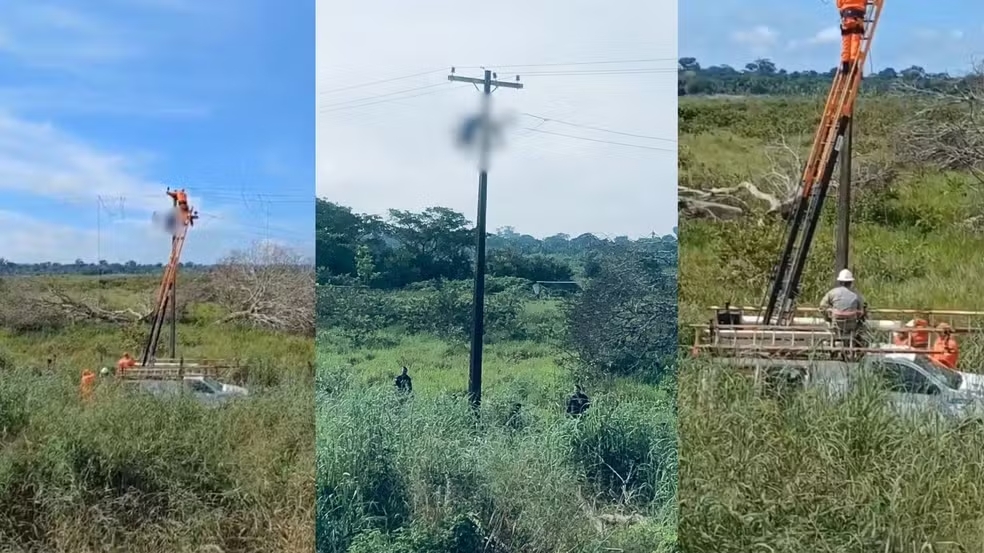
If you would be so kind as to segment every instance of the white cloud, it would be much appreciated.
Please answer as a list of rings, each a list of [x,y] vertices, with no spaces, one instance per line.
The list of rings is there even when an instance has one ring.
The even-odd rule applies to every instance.
[[[27,214],[10,211],[0,211],[0,232],[5,237],[0,246],[0,257],[19,263],[51,262],[70,263],[79,258],[91,262],[104,258],[110,262],[133,260],[142,263],[166,263],[171,248],[167,233],[154,226],[149,219],[119,219],[103,212],[100,226],[81,226],[80,223],[92,223],[96,216],[95,207],[78,211],[79,220],[57,223]],[[214,261],[235,247],[241,247],[246,240],[230,241],[231,229],[213,225],[203,230],[197,228],[190,233],[182,259],[202,262]]]
[[[317,19],[318,44],[317,191],[320,196],[363,212],[384,213],[387,208],[416,209],[440,204],[461,211],[474,221],[477,178],[475,160],[453,149],[452,130],[462,117],[477,111],[480,97],[471,87],[420,90],[409,94],[438,91],[418,98],[368,105],[364,108],[332,111],[339,103],[434,84],[452,88],[443,69],[456,65],[460,75],[479,75],[481,70],[463,66],[487,64],[531,64],[657,58],[667,61],[618,65],[496,68],[501,76],[523,73],[524,90],[499,89],[493,96],[496,114],[528,112],[560,120],[643,135],[676,139],[677,1],[638,1],[604,5],[585,0],[530,3],[512,0],[482,5],[442,0],[364,2],[319,0]],[[664,152],[597,143],[520,130],[538,123],[535,119],[517,116],[517,126],[508,130],[506,147],[495,156],[489,178],[489,228],[511,225],[520,231],[536,234],[592,232],[635,235],[669,231],[676,223],[676,151]],[[539,130],[612,141],[675,149],[675,144],[597,132],[547,122]],[[593,75],[535,76],[535,72],[608,69],[626,67],[661,67],[667,71],[643,75]],[[434,74],[338,92],[334,89],[435,68]]]
[[[913,30],[913,34],[917,39],[927,41],[959,41],[963,39],[966,33],[959,29],[944,30],[924,28]]]
[[[763,50],[775,45],[779,37],[779,33],[768,26],[760,25],[750,29],[734,31],[731,36],[733,41],[751,48],[757,51]]]
[[[140,41],[126,41],[123,28],[109,24],[85,12],[42,0],[35,0],[30,2],[16,2],[4,7],[4,14],[0,21],[0,54],[14,57],[21,63],[33,66],[52,67],[69,70],[77,69],[80,64],[86,65],[112,63],[133,59],[140,54]]]
[[[795,49],[813,46],[834,44],[839,42],[841,38],[840,28],[837,26],[831,26],[820,30],[810,37],[803,39],[797,39],[791,40],[788,44],[789,49]]]
[[[151,223],[151,213],[167,211],[171,203],[164,193],[166,185],[146,178],[145,155],[109,151],[98,148],[49,124],[27,121],[9,114],[0,113],[0,193],[6,192],[5,211],[0,211],[0,257],[20,262],[47,261],[70,262],[79,257],[93,261],[99,256],[109,260],[165,261],[169,245],[166,235]],[[264,238],[281,239],[306,247],[311,239],[299,230],[285,230],[290,224],[272,218],[268,226],[264,217],[256,215],[251,222],[241,221],[244,206],[233,193],[213,190],[201,195],[189,185],[189,200],[202,215],[192,232],[185,258],[197,261],[213,261],[233,249],[245,247],[253,240]],[[17,198],[33,197],[31,213],[17,213]],[[39,203],[58,207],[58,213],[69,213],[66,217],[56,218],[35,207]]]
[[[23,192],[50,198],[67,200],[92,199],[99,195],[106,196],[146,197],[154,193],[160,193],[160,186],[139,177],[131,159],[124,155],[97,150],[79,139],[61,131],[52,125],[28,121],[0,112],[0,189]]]
[[[835,26],[831,26],[819,31],[810,39],[810,43],[815,44],[830,44],[839,42],[841,38],[841,33],[839,27]]]

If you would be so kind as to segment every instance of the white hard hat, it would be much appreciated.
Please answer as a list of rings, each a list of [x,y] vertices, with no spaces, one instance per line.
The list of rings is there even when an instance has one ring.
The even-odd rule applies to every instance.
[[[913,320],[909,320],[909,321],[905,323],[905,327],[910,328],[914,328],[916,324],[914,318]]]
[[[100,372],[103,375],[109,375],[111,372],[109,368],[107,367],[103,367]]]
[[[839,282],[853,282],[854,278],[852,272],[848,269],[843,269],[838,273],[837,280]]]

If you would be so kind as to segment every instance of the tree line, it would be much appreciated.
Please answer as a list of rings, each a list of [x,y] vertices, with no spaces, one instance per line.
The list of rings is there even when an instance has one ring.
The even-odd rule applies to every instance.
[[[317,279],[320,284],[360,285],[381,289],[400,289],[412,284],[437,280],[463,280],[472,277],[475,251],[474,228],[465,215],[445,207],[431,207],[419,212],[390,209],[387,217],[356,213],[351,208],[318,198],[316,209],[316,253]],[[487,238],[489,274],[494,277],[513,277],[536,281],[569,281],[579,272],[588,274],[599,269],[599,258],[606,250],[641,242],[656,251],[676,251],[676,238],[671,235],[634,240],[624,236],[608,239],[587,233],[574,237],[558,234],[542,239],[519,233],[509,226],[489,234]]]
[[[678,96],[737,95],[741,96],[774,95],[780,96],[825,94],[838,68],[833,67],[825,71],[810,70],[792,71],[780,68],[768,58],[761,58],[747,63],[740,69],[725,64],[704,66],[694,57],[681,57],[678,61]],[[981,80],[979,73],[956,77],[944,72],[933,73],[920,66],[914,65],[904,69],[885,68],[875,73],[865,75],[861,87],[861,94],[881,94],[897,90],[904,87],[929,91],[951,91],[973,86]]]
[[[161,273],[164,267],[164,263],[144,264],[131,260],[124,262],[109,262],[105,260],[100,260],[96,263],[89,262],[79,259],[72,263],[45,262],[29,263],[17,263],[0,257],[0,276],[68,275],[91,276],[120,275],[144,275]],[[180,262],[179,267],[185,271],[204,271],[210,269],[213,265],[188,262]]]

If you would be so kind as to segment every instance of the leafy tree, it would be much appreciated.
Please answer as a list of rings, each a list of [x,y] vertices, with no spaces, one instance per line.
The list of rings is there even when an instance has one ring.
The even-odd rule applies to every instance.
[[[676,327],[676,249],[670,251],[662,240],[652,240],[646,243],[611,250],[599,261],[598,274],[586,284],[582,293],[567,306],[568,346],[588,369],[608,374],[639,374],[655,380],[660,379],[671,365],[677,348]]]

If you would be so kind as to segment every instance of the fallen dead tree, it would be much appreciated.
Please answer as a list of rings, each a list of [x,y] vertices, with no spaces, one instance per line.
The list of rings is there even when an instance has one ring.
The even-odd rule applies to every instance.
[[[730,186],[701,189],[682,185],[678,185],[678,205],[681,216],[687,218],[719,220],[723,221],[738,219],[752,214],[776,217],[787,219],[792,215],[801,190],[802,176],[805,161],[798,151],[783,138],[767,149],[769,168],[754,182],[746,181]],[[873,192],[888,186],[896,176],[895,164],[888,160],[877,160],[855,154],[852,166],[852,187],[863,193]],[[837,179],[831,179],[830,191],[836,190],[838,186]]]
[[[211,273],[209,281],[217,302],[230,311],[220,322],[239,322],[278,331],[313,335],[315,326],[314,321],[315,276],[313,264],[288,248],[268,243],[258,243],[249,250],[234,252],[220,263]]]
[[[924,90],[913,87],[904,87],[907,93],[924,101],[922,109],[916,109],[903,125],[896,142],[897,155],[908,163],[945,170],[968,172],[979,184],[984,184],[984,66],[977,66],[974,76],[966,79],[949,91],[938,91]]]
[[[71,322],[96,322],[118,323],[122,324],[148,321],[153,311],[149,307],[139,311],[131,308],[113,310],[102,308],[80,299],[74,298],[49,283],[44,292],[37,300],[60,312]]]

